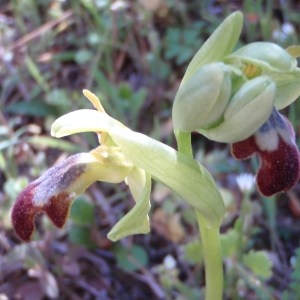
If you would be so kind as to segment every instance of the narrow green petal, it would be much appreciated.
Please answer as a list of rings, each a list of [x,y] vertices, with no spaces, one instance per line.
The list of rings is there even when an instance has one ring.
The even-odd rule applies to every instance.
[[[136,203],[134,207],[114,226],[108,234],[108,238],[113,241],[116,241],[120,239],[129,235],[136,234],[145,234],[150,231],[150,227],[148,214],[150,209],[151,175],[146,173],[140,169],[136,168],[127,176],[128,183],[134,197]]]
[[[296,67],[296,69],[290,72],[283,73],[273,72],[265,72],[265,74],[269,76],[276,84],[275,106],[278,110],[282,109],[286,107],[296,100],[300,95],[300,69]]]
[[[195,160],[175,151],[174,149],[147,136],[136,132],[131,131],[130,134],[124,129],[114,130],[110,133],[116,144],[118,145],[133,164],[151,174],[153,178],[163,183],[179,194],[182,198],[195,208],[199,210],[210,227],[219,227],[222,221],[225,210],[222,198],[209,172]]]
[[[298,45],[292,45],[285,49],[289,54],[296,58],[300,57],[300,46]]]
[[[126,181],[132,194],[135,201],[137,202],[137,199],[139,199],[143,193],[146,180],[146,175],[145,171],[139,168],[134,168],[134,170],[127,176]]]
[[[205,43],[201,47],[195,55],[189,65],[187,69],[181,84],[182,84],[199,69],[202,65],[221,60],[227,55],[231,53],[235,46],[239,38],[242,29],[243,23],[243,16],[241,12],[237,11],[228,16],[213,33]]]

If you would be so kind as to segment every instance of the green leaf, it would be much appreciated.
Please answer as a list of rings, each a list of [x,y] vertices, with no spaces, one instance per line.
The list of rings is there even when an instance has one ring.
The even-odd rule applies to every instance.
[[[71,208],[70,215],[70,217],[72,221],[75,225],[90,225],[94,223],[95,216],[94,213],[94,207],[92,203],[91,203],[85,198],[81,196],[82,197],[77,198],[74,202]]]
[[[243,16],[241,12],[237,11],[228,16],[213,33],[205,43],[201,47],[195,55],[190,63],[182,80],[182,84],[196,72],[202,65],[213,62],[222,60],[225,56],[231,53],[235,46],[239,38],[242,29],[243,21]]]
[[[80,65],[86,64],[87,63],[91,60],[93,55],[91,51],[84,49],[80,50],[75,54],[75,61]]]
[[[20,193],[28,184],[28,179],[27,177],[19,176],[21,177],[13,178],[9,178],[5,181],[4,188],[5,195],[11,199],[16,199],[17,197]]]
[[[7,139],[3,141],[0,142],[0,151],[4,150],[5,149],[13,146],[19,143],[20,141],[16,138],[10,138],[8,139]]]
[[[126,248],[118,244],[115,248],[115,253],[117,261],[118,266],[124,270],[128,272],[132,272],[140,269],[148,264],[148,256],[146,251],[143,247],[136,245],[134,245],[130,248]]]
[[[39,100],[32,100],[34,101],[26,102],[18,102],[10,104],[5,110],[7,112],[16,114],[32,116],[41,117],[45,117],[51,115],[56,115],[57,111],[54,106],[49,105]]]
[[[288,286],[287,288],[282,295],[282,299],[285,300],[296,299],[300,299],[300,249],[299,247],[296,251],[295,256],[291,258],[291,263],[293,266],[293,270],[290,277],[291,281]]]
[[[76,226],[72,226],[70,231],[69,234],[69,238],[71,242],[77,245],[82,245],[88,248],[92,249],[96,247],[95,243],[92,241],[91,236],[91,228],[89,227]]]
[[[47,94],[45,100],[47,104],[52,105],[56,107],[62,111],[67,111],[72,109],[73,108],[73,104],[71,99],[70,98],[70,94],[66,89],[60,88],[54,88],[48,93]]]
[[[44,78],[42,71],[41,73],[38,66],[32,58],[26,55],[25,60],[24,60],[28,70],[31,75],[35,80],[43,89],[46,93],[50,91],[50,87],[45,77]]]
[[[264,279],[267,279],[271,277],[272,273],[271,268],[272,270],[272,264],[265,251],[255,251],[251,250],[251,251],[243,256],[243,261],[244,265],[248,267],[255,275]]]
[[[196,241],[192,241],[185,245],[184,252],[184,256],[186,260],[190,263],[195,264],[201,264],[203,261],[203,256],[201,242],[198,240],[194,240]]]
[[[231,257],[235,254],[236,254],[237,249],[236,245],[237,245],[238,238],[238,234],[236,230],[232,229],[230,230],[229,230],[224,234],[220,235],[222,254],[223,258]]]

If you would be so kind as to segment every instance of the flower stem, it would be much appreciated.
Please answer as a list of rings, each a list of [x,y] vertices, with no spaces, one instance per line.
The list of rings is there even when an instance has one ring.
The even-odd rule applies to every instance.
[[[223,272],[221,252],[219,230],[219,228],[208,228],[206,223],[203,219],[199,212],[196,211],[197,218],[198,224],[200,231],[205,267],[205,277],[206,283],[205,296],[205,300],[221,300],[223,292]]]
[[[223,271],[221,249],[220,245],[220,241],[219,228],[209,228],[206,222],[203,217],[199,211],[195,209],[196,216],[197,218],[203,252],[204,261],[205,269],[205,279],[206,283],[205,294],[205,300],[221,300],[223,292]],[[176,137],[179,151],[180,152],[188,156],[193,157],[193,153],[191,143],[191,134],[182,132],[175,132]]]
[[[241,202],[240,215],[235,224],[235,227],[237,231],[238,235],[237,246],[236,250],[237,256],[237,261],[240,262],[242,261],[243,251],[244,253],[244,234],[245,218],[249,209],[249,199],[250,195],[248,191],[245,191]]]
[[[175,134],[176,139],[178,147],[178,151],[181,153],[193,158],[193,153],[191,143],[191,133],[182,132],[180,131],[176,131]]]

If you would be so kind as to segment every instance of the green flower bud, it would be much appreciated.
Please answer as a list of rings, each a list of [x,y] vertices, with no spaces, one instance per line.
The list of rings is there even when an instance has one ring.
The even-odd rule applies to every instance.
[[[221,63],[212,63],[202,67],[196,72],[179,88],[173,106],[172,113],[174,128],[181,131],[190,132],[200,128],[210,126],[219,120],[223,114],[225,109],[229,102],[231,91],[231,79],[229,70],[225,64]]]
[[[207,129],[203,129],[197,130],[202,134],[208,138],[215,141],[222,142],[231,143],[243,140],[252,135],[261,125],[267,121],[273,109],[276,87],[275,83],[267,76],[260,76],[248,81],[244,84],[241,87],[234,95],[224,113],[224,120],[217,126]]]
[[[290,71],[296,67],[297,63],[296,59],[285,50],[279,46],[273,43],[267,42],[254,42],[242,47],[229,56],[229,59],[233,58],[236,59],[241,60],[246,63],[255,65],[259,67],[263,70],[276,71],[285,72]]]

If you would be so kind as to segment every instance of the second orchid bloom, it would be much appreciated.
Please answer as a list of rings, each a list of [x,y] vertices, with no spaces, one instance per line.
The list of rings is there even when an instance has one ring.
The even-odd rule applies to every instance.
[[[285,50],[275,44],[267,42],[258,42],[249,44],[233,52],[233,50],[239,37],[242,25],[242,15],[238,11],[227,18],[200,49],[191,62],[187,70],[175,99],[173,107],[173,124],[176,132],[190,132],[195,131],[214,141],[220,142],[231,143],[233,156],[238,159],[245,159],[257,152],[260,158],[260,166],[257,176],[257,183],[259,191],[266,196],[289,190],[297,183],[300,175],[300,160],[299,153],[295,140],[295,133],[289,121],[279,114],[277,110],[287,107],[300,96],[300,70],[297,66],[296,56],[299,56],[299,48],[295,47]]]

